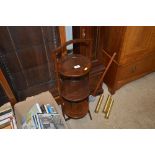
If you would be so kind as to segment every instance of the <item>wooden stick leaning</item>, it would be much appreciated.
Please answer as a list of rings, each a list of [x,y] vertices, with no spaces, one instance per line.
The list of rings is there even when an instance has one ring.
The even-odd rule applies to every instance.
[[[96,96],[96,93],[98,89],[102,83],[104,78],[106,74],[114,59],[116,55],[116,51],[112,56],[107,66],[100,79],[99,82],[98,82],[96,87],[93,93],[93,96]]]

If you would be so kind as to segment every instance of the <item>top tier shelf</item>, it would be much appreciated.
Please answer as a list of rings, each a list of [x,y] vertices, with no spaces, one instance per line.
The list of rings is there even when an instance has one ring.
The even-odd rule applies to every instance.
[[[89,59],[84,56],[83,56],[79,54],[70,54],[72,55],[68,55],[62,58],[59,62],[59,71],[61,75],[68,77],[80,77],[85,75],[89,72],[91,67],[91,63]]]

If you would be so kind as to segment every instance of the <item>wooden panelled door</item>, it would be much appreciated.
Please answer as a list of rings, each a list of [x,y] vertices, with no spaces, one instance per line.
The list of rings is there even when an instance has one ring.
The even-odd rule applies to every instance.
[[[143,58],[149,53],[154,52],[155,46],[155,28],[150,26],[151,27],[141,26],[131,26],[126,28],[126,32],[124,38],[125,38],[123,42],[124,42],[122,49],[122,53],[121,55],[120,62],[121,64],[130,63],[133,61],[142,59]]]
[[[0,27],[0,57],[1,67],[4,72],[7,79],[8,80],[13,91],[18,100],[24,99],[28,96],[34,95],[43,91],[50,90],[56,97],[57,93],[55,78],[55,73],[53,60],[51,58],[51,52],[63,42],[65,41],[65,37],[60,35],[60,31],[63,32],[63,27],[51,26],[46,27],[38,26],[11,26],[5,27]],[[5,93],[0,93],[2,96]]]

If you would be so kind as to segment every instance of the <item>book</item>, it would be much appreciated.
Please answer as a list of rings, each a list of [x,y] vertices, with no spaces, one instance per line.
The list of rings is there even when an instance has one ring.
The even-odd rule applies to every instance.
[[[46,113],[46,110],[44,104],[40,106],[40,107],[42,111],[42,113]]]
[[[43,129],[61,129],[65,128],[65,127],[62,120],[61,119],[60,115],[57,113],[58,114],[54,113],[56,114],[37,114],[40,121],[40,123]]]
[[[6,129],[4,128],[9,129],[17,129],[16,121],[14,116],[10,117],[9,117],[5,119],[0,121],[0,129]]]
[[[11,110],[13,110],[10,102],[9,102],[1,106],[0,107],[0,113],[2,116],[3,112],[9,111],[8,110],[10,111]]]
[[[54,107],[53,107],[49,104],[44,104],[40,106],[42,113],[55,113],[55,111]]]
[[[37,121],[36,123],[36,118],[33,117],[38,113],[42,113],[42,111],[39,104],[37,103],[33,105],[27,113],[25,117],[22,118],[22,128],[27,129],[25,128],[32,129],[36,129],[37,127],[36,125]]]
[[[9,102],[5,104],[0,107],[0,121],[1,121],[9,117],[12,117],[14,115],[12,107],[10,102]]]
[[[17,125],[15,117],[12,117],[11,121],[11,125],[13,129],[17,129]]]
[[[12,109],[7,109],[7,110],[0,112],[0,116],[2,116],[11,112],[12,112]]]
[[[2,120],[8,117],[14,116],[13,115],[13,110],[11,105],[9,101],[8,103],[5,104],[0,107],[0,120]]]
[[[53,124],[53,120],[51,116],[52,115],[46,114],[38,114],[38,117],[41,123],[42,128],[45,129],[56,129],[56,127],[54,123]]]
[[[46,112],[47,113],[49,113],[46,105],[44,105]]]
[[[38,113],[42,113],[42,112],[38,103],[37,103],[33,105],[26,115],[26,122],[29,123],[27,122],[31,121],[31,117],[36,114]]]
[[[1,121],[0,122],[0,126],[2,126],[2,125],[11,121],[10,118],[7,118]]]
[[[38,114],[37,114],[33,116],[34,118],[35,123],[34,121],[36,128],[37,129],[42,129],[42,125],[39,119]]]
[[[51,113],[56,113],[55,109],[54,108],[54,107],[49,104],[46,104],[46,106],[49,114],[50,113],[53,114]]]
[[[7,118],[15,116],[14,115],[12,110],[11,112],[7,113],[4,114],[0,116],[0,121],[1,121]]]

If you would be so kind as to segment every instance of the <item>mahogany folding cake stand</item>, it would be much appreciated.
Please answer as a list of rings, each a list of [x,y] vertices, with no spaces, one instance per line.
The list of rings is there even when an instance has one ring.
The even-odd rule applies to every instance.
[[[64,52],[65,50],[66,45],[68,45],[72,43],[83,43],[89,46],[89,41],[87,40],[76,39],[68,42],[63,46],[57,49],[54,56],[56,61],[55,60],[55,65],[57,72],[57,77],[59,93],[60,96],[63,101],[61,104],[62,108],[62,112],[65,119],[66,120],[72,118],[76,119],[84,117],[87,113],[89,114],[90,118],[91,120],[92,118],[89,109],[89,103],[88,98],[90,94],[89,83],[89,74],[91,67],[91,63],[89,55],[88,57],[78,54],[70,54],[70,55]],[[69,116],[66,119],[65,116]]]
[[[61,95],[63,99],[62,109],[64,116],[66,115],[70,118],[79,118],[84,117],[88,112],[89,114],[91,119],[91,117],[89,109],[89,105],[88,98],[90,92],[89,89],[89,72],[91,67],[91,63],[90,60],[85,57],[81,55],[76,54],[72,54],[72,55],[67,56],[62,59],[61,58],[59,71],[61,80]]]

